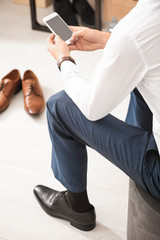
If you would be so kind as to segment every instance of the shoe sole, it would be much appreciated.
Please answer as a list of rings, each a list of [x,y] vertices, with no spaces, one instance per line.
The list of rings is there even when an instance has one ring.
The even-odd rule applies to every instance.
[[[94,224],[86,226],[78,224],[74,222],[71,222],[70,220],[70,224],[76,228],[80,230],[86,231],[90,231],[95,228],[96,224]]]

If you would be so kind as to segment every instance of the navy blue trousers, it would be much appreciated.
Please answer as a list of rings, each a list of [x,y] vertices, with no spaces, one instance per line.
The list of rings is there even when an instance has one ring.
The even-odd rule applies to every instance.
[[[47,116],[49,132],[52,143],[52,169],[56,178],[69,190],[73,192],[81,192],[86,189],[87,169],[87,153],[86,146],[90,147],[98,152],[124,172],[138,184],[156,198],[160,199],[160,159],[152,131],[152,114],[146,103],[137,89],[134,89],[131,96],[126,122],[124,122],[109,114],[100,120],[94,121],[90,121],[85,117],[64,90],[50,97],[47,103]]]

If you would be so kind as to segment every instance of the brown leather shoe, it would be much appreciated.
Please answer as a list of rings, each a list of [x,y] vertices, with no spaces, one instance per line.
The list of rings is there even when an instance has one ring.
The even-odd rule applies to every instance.
[[[16,69],[14,69],[4,77],[2,79],[0,83],[0,112],[4,111],[9,105],[11,99],[13,95],[19,92],[22,88],[20,74],[18,70]]]
[[[45,101],[43,95],[42,90],[38,81],[38,79],[34,73],[32,71],[28,70],[24,73],[24,74],[22,82],[23,93],[24,97],[24,106],[26,111],[31,115],[37,115],[41,114],[44,109],[45,105]]]

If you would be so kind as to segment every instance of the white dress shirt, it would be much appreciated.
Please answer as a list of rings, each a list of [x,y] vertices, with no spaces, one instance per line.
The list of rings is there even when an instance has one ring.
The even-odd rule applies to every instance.
[[[72,62],[66,61],[62,63],[61,70],[64,81],[65,90],[81,111],[89,120],[94,121],[100,119],[108,114],[136,87],[138,88],[153,114],[153,131],[158,148],[160,153],[160,0],[139,0],[135,8],[121,20],[113,30],[111,36],[104,49],[103,56],[90,80],[86,80],[75,65]]]

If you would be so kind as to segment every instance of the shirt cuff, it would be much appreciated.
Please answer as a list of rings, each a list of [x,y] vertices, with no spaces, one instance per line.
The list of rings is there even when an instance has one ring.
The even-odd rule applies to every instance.
[[[71,72],[75,72],[76,71],[77,73],[77,68],[75,64],[73,62],[69,61],[64,61],[61,65],[61,74],[64,80],[66,76]]]

